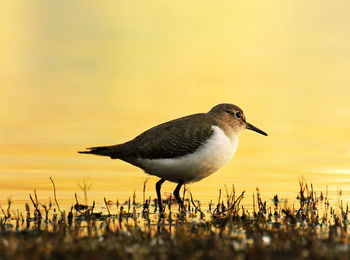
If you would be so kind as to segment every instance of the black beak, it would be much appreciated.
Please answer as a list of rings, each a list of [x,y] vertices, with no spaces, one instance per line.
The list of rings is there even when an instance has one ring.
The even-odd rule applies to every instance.
[[[250,130],[254,131],[263,135],[268,136],[266,135],[268,134],[254,126],[249,123],[246,123],[246,128]]]

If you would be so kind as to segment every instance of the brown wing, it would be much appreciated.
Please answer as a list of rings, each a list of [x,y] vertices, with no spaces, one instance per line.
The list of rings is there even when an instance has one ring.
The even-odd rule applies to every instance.
[[[132,140],[122,144],[113,146],[97,147],[90,148],[90,151],[86,151],[86,153],[109,156],[113,159],[118,158],[126,161],[130,158],[145,158],[149,159],[170,158],[182,156],[195,151],[203,143],[213,134],[212,126],[217,124],[214,117],[208,114],[196,114],[173,120],[154,127],[144,132]]]
[[[215,125],[215,121],[209,116],[210,121],[207,114],[196,114],[171,121],[170,121],[152,128],[138,136],[130,142],[131,146],[138,147],[132,152],[132,156],[151,159],[179,157],[193,152],[213,134],[212,126]]]

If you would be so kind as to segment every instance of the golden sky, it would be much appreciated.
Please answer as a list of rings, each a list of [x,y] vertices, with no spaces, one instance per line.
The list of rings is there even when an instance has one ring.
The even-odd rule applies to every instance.
[[[235,184],[237,189],[252,192],[258,186],[267,197],[277,192],[292,199],[297,189],[298,178],[303,176],[320,189],[343,190],[346,197],[350,195],[350,33],[350,1],[224,1],[219,3],[211,1],[6,1],[0,8],[0,167],[0,201],[10,194],[21,199],[34,188],[44,192],[50,190],[49,175],[54,178],[62,196],[69,196],[78,190],[77,183],[87,178],[94,183],[91,190],[92,196],[103,197],[107,191],[110,196],[125,198],[133,190],[141,191],[146,176],[141,170],[122,162],[99,157],[78,155],[76,151],[89,146],[114,144],[126,141],[156,124],[188,114],[207,111],[218,102],[229,102],[238,105],[244,110],[248,121],[269,133],[269,138],[248,131],[240,134],[240,144],[234,158],[222,169],[208,178],[189,187],[198,196],[208,199],[226,184]],[[153,187],[156,178],[152,178],[148,187],[149,195],[156,196]],[[172,191],[174,184],[164,185],[164,191]]]

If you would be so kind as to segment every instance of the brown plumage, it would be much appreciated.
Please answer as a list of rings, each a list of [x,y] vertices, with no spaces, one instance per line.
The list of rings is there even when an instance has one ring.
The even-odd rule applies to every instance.
[[[243,112],[239,107],[229,104],[221,104],[214,107],[207,113],[194,114],[166,122],[156,126],[144,132],[130,141],[120,144],[109,146],[105,146],[86,148],[90,151],[79,151],[79,153],[91,154],[104,156],[108,156],[113,159],[121,159],[126,161],[130,158],[156,159],[165,158],[172,158],[181,156],[192,153],[213,134],[212,126],[218,126],[223,129],[228,137],[231,133],[230,122],[226,117],[231,118],[231,114],[227,115],[233,108],[237,111]]]
[[[111,146],[93,147],[88,149],[91,151],[83,151],[79,153],[85,153],[105,156],[109,156],[113,159],[120,159],[128,161],[128,158],[158,159],[163,158],[172,158],[182,156],[193,152],[212,135],[213,131],[211,127],[218,124],[213,116],[204,113],[202,114],[196,114],[173,120],[156,126],[144,132],[130,141],[125,143]]]
[[[79,153],[107,156],[113,159],[120,159],[141,168],[148,173],[154,175],[161,177],[156,186],[159,205],[162,211],[160,190],[162,183],[166,180],[177,182],[178,185],[174,192],[175,197],[181,205],[182,201],[179,195],[179,190],[184,183],[200,180],[218,169],[232,157],[237,147],[237,136],[240,131],[248,129],[267,135],[266,133],[246,122],[243,112],[239,107],[231,104],[219,104],[214,107],[207,113],[200,113],[176,119],[156,126],[144,132],[133,139],[125,143],[109,146],[92,147],[85,151],[79,151]]]

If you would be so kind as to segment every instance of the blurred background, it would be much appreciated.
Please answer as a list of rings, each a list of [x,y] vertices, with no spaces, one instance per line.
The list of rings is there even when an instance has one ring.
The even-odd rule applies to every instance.
[[[92,146],[115,144],[129,140],[154,125],[182,116],[199,112],[205,112],[218,103],[225,102],[236,104],[244,110],[248,121],[267,132],[269,136],[265,137],[250,131],[241,132],[237,154],[225,167],[202,181],[188,186],[195,198],[206,201],[217,199],[218,190],[235,185],[237,191],[245,190],[249,201],[257,186],[265,198],[272,198],[275,193],[292,200],[297,196],[299,178],[304,178],[318,190],[328,190],[331,197],[336,200],[340,189],[345,197],[350,200],[350,14],[350,1],[344,1],[229,1],[218,2],[208,1],[19,1],[1,2],[0,18],[0,202],[4,202],[11,195],[17,204],[28,200],[28,193],[36,189],[40,198],[52,197],[50,176],[55,180],[58,198],[62,201],[73,201],[74,191],[83,197],[78,184],[93,183],[88,194],[89,199],[126,199],[134,192],[142,194],[143,183],[148,177],[142,170],[121,161],[96,156],[80,155],[76,151]],[[152,176],[147,185],[147,195],[155,197],[154,185],[158,178]],[[171,192],[176,184],[167,183],[163,187],[163,192]]]

